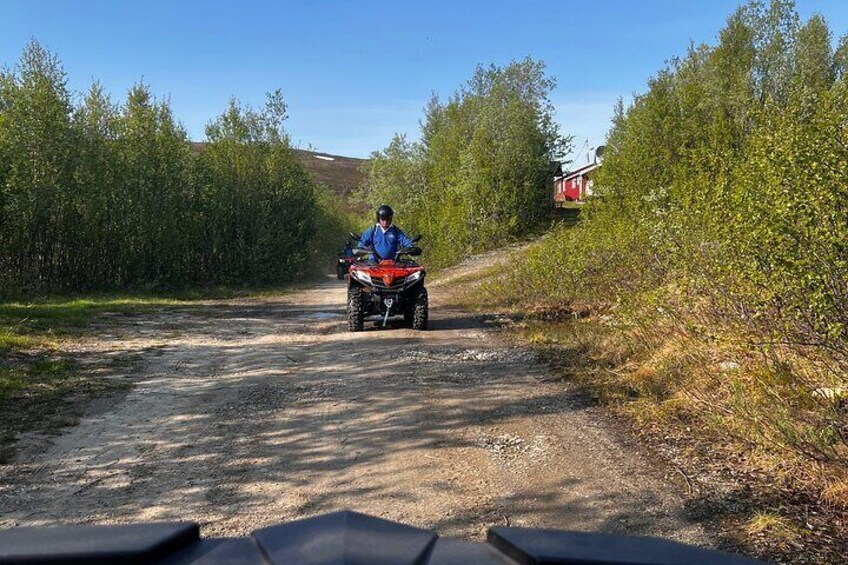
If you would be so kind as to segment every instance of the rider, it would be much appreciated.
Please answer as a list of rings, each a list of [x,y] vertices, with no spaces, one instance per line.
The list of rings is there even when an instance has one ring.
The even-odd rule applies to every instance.
[[[393,219],[393,209],[387,205],[381,205],[376,212],[376,224],[364,232],[360,239],[360,248],[371,247],[377,256],[372,256],[372,260],[387,259],[394,260],[399,249],[410,247],[414,245],[412,241],[405,233],[392,223]]]

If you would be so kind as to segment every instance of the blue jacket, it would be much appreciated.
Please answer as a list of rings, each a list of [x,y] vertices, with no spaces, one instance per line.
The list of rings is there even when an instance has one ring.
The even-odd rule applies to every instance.
[[[360,240],[360,247],[372,247],[379,256],[379,259],[389,259],[394,260],[399,249],[413,246],[413,243],[407,235],[394,225],[390,226],[384,234],[380,225],[376,224],[363,233]]]

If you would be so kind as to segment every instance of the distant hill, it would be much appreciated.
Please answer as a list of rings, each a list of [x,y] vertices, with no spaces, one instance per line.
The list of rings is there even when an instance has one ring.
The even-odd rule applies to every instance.
[[[317,183],[325,185],[335,194],[347,200],[352,192],[364,181],[365,177],[360,168],[367,160],[293,148],[292,150],[307,170],[311,172]],[[196,152],[202,152],[206,144],[202,142],[192,142],[192,149]]]
[[[349,197],[350,193],[362,183],[365,177],[360,168],[366,160],[298,149],[293,149],[296,155],[307,169],[311,172],[318,183],[325,185],[336,194],[345,198]]]

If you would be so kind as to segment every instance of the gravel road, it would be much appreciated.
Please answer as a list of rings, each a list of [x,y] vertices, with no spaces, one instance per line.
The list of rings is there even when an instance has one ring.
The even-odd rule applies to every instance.
[[[0,467],[0,527],[65,523],[111,523],[144,520],[192,520],[200,522],[205,536],[242,535],[268,524],[346,508],[433,529],[444,535],[478,539],[488,527],[502,524],[655,535],[710,547],[712,539],[683,515],[683,485],[641,448],[612,426],[602,409],[586,404],[572,388],[556,379],[531,351],[510,345],[481,318],[440,305],[438,284],[430,291],[434,299],[430,332],[368,327],[364,333],[348,333],[344,316],[345,288],[342,282],[330,281],[277,298],[209,302],[164,313],[108,317],[99,321],[94,336],[75,346],[80,359],[112,359],[116,378],[132,378],[137,385],[126,395],[93,403],[79,424],[53,437],[30,435],[21,438],[16,462]]]

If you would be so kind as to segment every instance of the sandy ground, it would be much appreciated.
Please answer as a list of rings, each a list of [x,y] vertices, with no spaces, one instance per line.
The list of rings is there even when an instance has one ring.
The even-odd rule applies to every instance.
[[[559,381],[527,350],[510,346],[481,318],[440,305],[439,294],[447,285],[434,285],[431,330],[377,329],[370,323],[364,333],[348,333],[344,316],[345,284],[332,280],[281,298],[214,302],[164,313],[103,318],[92,337],[76,347],[80,359],[133,359],[118,377],[136,379],[136,387],[125,396],[92,404],[82,422],[54,437],[26,436],[20,440],[17,461],[0,468],[0,527],[65,523],[109,523],[145,520],[193,520],[201,523],[204,536],[242,535],[265,525],[347,508],[436,530],[443,535],[478,538],[491,526],[503,524],[653,535],[709,546],[713,540],[683,515],[683,485],[612,425],[601,408],[588,406],[570,386]]]

